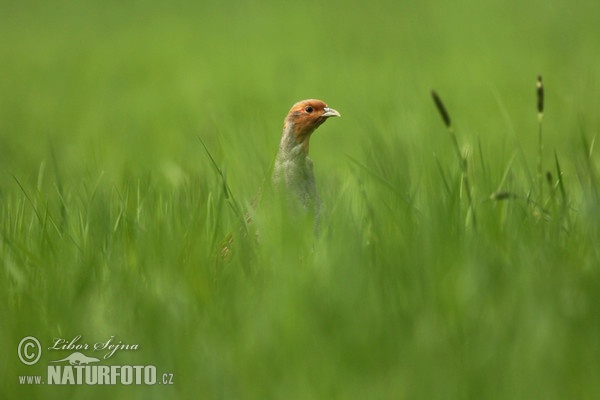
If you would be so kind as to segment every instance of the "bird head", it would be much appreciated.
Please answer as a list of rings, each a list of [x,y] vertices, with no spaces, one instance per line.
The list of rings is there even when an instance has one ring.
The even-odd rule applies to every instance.
[[[302,149],[308,154],[309,142],[310,137],[313,132],[330,117],[341,117],[340,113],[334,109],[329,107],[324,101],[313,99],[301,101],[293,105],[288,114],[285,120],[284,129],[284,140],[291,141],[295,145],[302,145]]]

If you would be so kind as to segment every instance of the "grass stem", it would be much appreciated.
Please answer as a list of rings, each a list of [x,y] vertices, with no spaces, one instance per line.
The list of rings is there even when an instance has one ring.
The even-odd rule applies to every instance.
[[[461,172],[462,182],[464,185],[470,212],[471,212],[473,225],[476,228],[477,223],[470,183],[468,175],[468,166],[466,157],[462,154],[455,131],[454,131],[449,114],[441,99],[437,93],[432,90],[431,93],[435,104],[449,132],[458,161]]]
[[[538,119],[538,158],[537,163],[538,197],[538,202],[543,205],[543,188],[544,184],[543,169],[543,123],[544,101],[544,89],[542,81],[542,76],[538,75],[536,86],[537,103]]]

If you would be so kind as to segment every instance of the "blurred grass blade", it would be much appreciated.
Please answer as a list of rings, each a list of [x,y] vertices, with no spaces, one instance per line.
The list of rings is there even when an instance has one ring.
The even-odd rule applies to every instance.
[[[27,200],[31,206],[39,222],[42,223],[43,219],[38,211],[38,210],[35,204],[27,192],[24,187],[16,176],[12,175],[13,178],[17,184]]]
[[[451,195],[451,190],[447,180],[442,166],[437,155],[434,154],[434,158],[437,166],[445,188],[448,195]]]
[[[349,155],[346,155],[348,159],[365,171],[390,190],[404,201],[408,205],[412,207],[411,201],[402,193],[396,188],[386,179],[362,163]]]
[[[202,138],[198,134],[198,138],[202,145],[212,165],[219,176],[222,184],[222,188],[225,198],[237,217],[242,223],[244,227],[246,226],[245,221],[241,208],[235,199],[231,190],[227,182],[225,174],[221,168],[219,167]]]
[[[558,182],[561,195],[563,202],[563,206],[566,207],[567,205],[567,196],[563,180],[563,174],[556,151],[554,152],[555,160],[556,170],[558,177]]]

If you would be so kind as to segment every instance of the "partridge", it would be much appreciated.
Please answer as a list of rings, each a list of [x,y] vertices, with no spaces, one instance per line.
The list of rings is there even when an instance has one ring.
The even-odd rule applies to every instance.
[[[321,204],[313,171],[313,163],[309,156],[309,141],[313,132],[330,117],[341,117],[340,113],[320,100],[311,99],[301,101],[293,105],[285,119],[282,135],[272,177],[272,181],[275,188],[284,193],[291,207],[313,214],[317,223],[321,212]]]

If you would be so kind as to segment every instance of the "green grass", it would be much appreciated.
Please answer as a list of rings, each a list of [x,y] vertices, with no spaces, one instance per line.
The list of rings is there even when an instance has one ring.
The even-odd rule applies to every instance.
[[[0,362],[0,398],[401,399],[592,399],[600,396],[600,159],[597,152],[599,65],[597,4],[591,0],[577,5],[564,1],[405,4],[385,1],[353,5],[337,2],[196,4],[192,2],[32,2],[0,3],[0,338],[5,350]],[[321,236],[314,238],[311,225],[290,218],[279,204],[263,199],[246,231],[240,220],[268,179],[286,112],[296,100],[320,97],[343,114],[318,129],[311,142],[311,155],[326,211]],[[22,365],[16,354],[20,339],[33,334],[48,348],[54,338],[82,337],[81,342],[106,341],[110,336],[141,349],[119,352],[103,364],[156,365],[158,372],[174,373],[174,385],[145,387],[18,385],[19,375],[45,375],[46,364],[71,353],[45,350],[36,366]],[[543,131],[542,190],[537,189],[539,149],[535,83],[538,72],[543,75],[546,95]],[[452,119],[458,154],[431,98],[431,88],[439,93]],[[471,206],[465,193],[464,177],[470,182]],[[215,168],[200,141],[204,142],[222,175]]]

